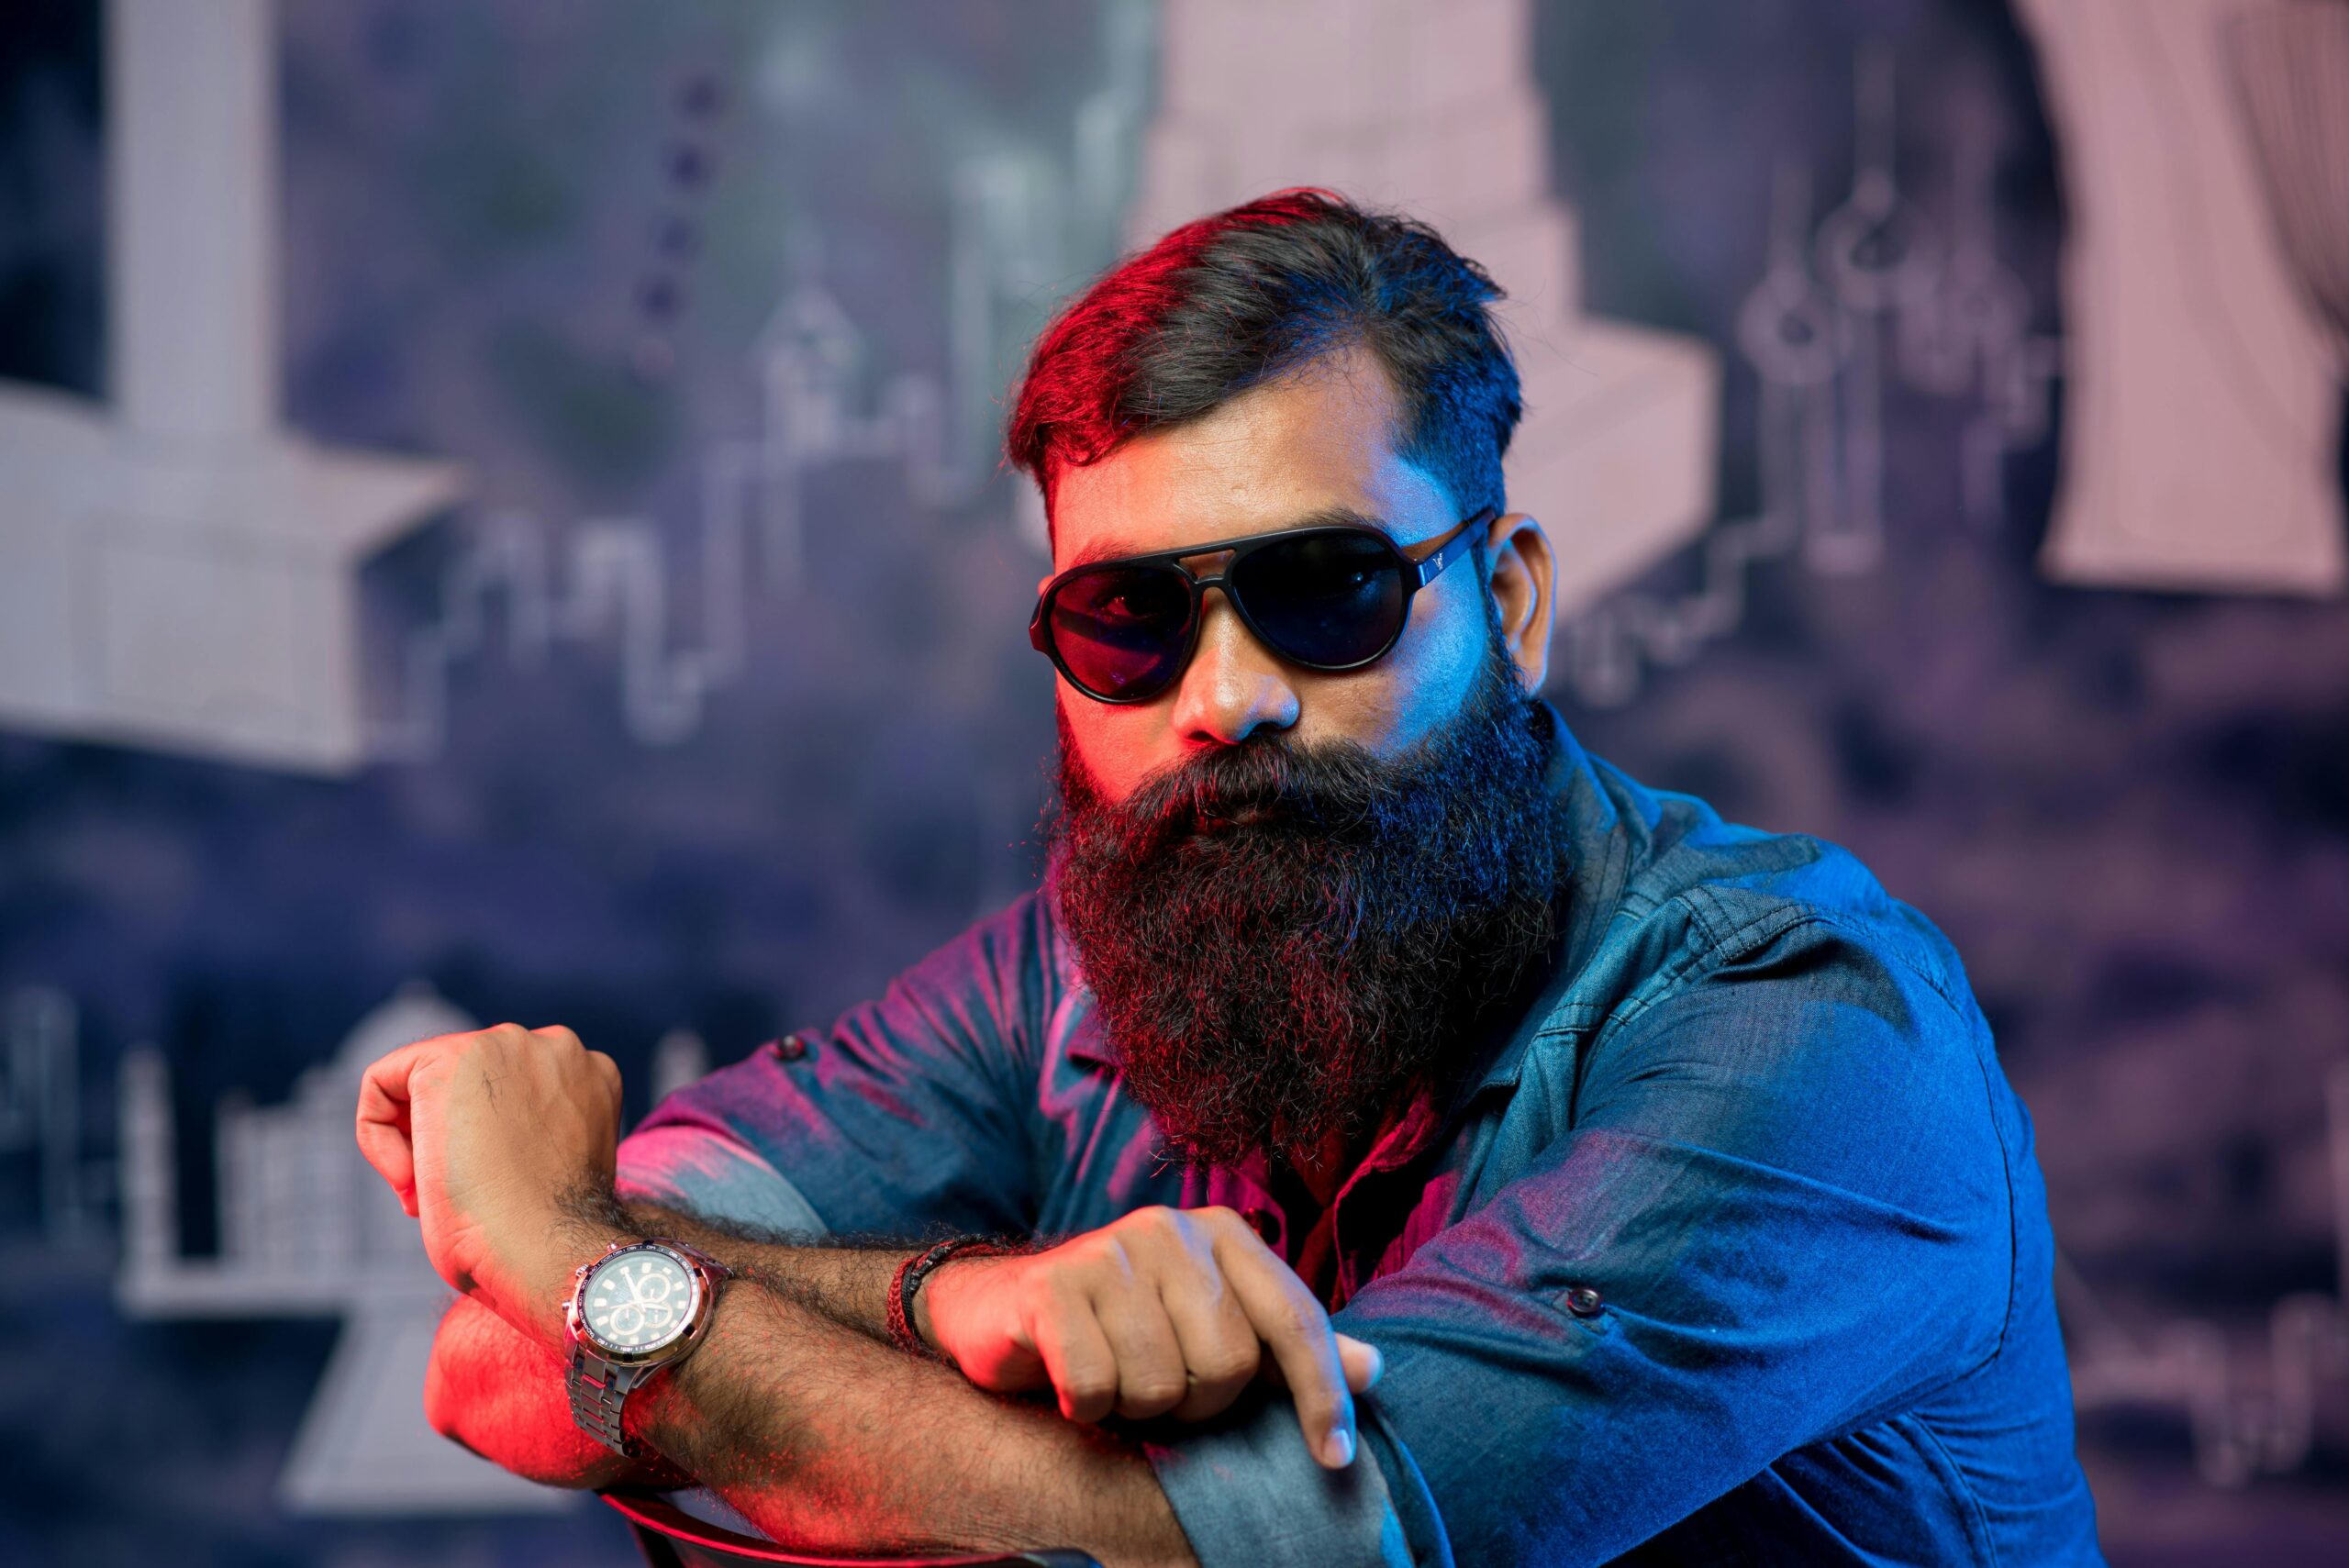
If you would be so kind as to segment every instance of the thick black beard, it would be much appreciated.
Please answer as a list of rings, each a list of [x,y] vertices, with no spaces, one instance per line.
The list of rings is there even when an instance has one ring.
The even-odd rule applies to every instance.
[[[1246,740],[1148,780],[1122,805],[1106,801],[1062,728],[1059,817],[1051,828],[1052,873],[1060,912],[1131,1095],[1154,1116],[1172,1148],[1197,1162],[1234,1164],[1252,1151],[1288,1157],[1341,1133],[1350,1147],[1417,1094],[1454,1087],[1481,1027],[1513,999],[1553,940],[1568,868],[1563,812],[1545,778],[1553,743],[1549,710],[1524,693],[1495,631],[1491,656],[1464,710],[1403,757],[1385,762],[1353,742],[1303,748],[1281,735]]]

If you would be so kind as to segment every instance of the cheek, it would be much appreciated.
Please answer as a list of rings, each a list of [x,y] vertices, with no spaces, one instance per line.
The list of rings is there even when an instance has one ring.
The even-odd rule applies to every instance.
[[[1088,772],[1097,790],[1111,803],[1122,803],[1153,768],[1166,762],[1172,731],[1166,714],[1172,696],[1149,705],[1123,706],[1097,703],[1062,689],[1057,693],[1063,738]]]
[[[1458,713],[1472,690],[1483,654],[1481,622],[1460,627],[1458,616],[1421,617],[1417,610],[1401,643],[1386,658],[1358,673],[1314,677],[1312,685],[1301,689],[1302,740],[1343,739],[1360,743],[1383,758],[1392,758],[1438,729]]]

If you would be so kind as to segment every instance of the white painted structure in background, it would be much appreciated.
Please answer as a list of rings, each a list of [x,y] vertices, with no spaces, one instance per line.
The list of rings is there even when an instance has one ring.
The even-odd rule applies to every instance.
[[[2349,267],[2349,6],[2275,0],[2024,0],[2017,7],[2037,48],[2073,210],[2063,259],[2066,390],[2061,489],[2041,566],[2056,581],[2121,587],[2335,594],[2349,586],[2349,545],[2336,455],[2348,341],[2336,351],[2307,292],[2313,256],[2298,267],[2280,241],[2276,197],[2262,186],[2261,153],[2304,158],[2318,182],[2283,199],[2331,206],[2332,267]],[[2254,99],[2267,92],[2335,95],[2331,121],[2299,113],[2305,135],[2332,139],[2330,146],[2262,148]],[[2331,65],[2299,81],[2259,78]]]
[[[1719,357],[1702,339],[1588,316],[1582,310],[1575,215],[1551,188],[1548,103],[1532,75],[1531,0],[1303,0],[1275,6],[1254,0],[1164,0],[1157,113],[1146,134],[1142,179],[1127,232],[1142,244],[1179,223],[1284,186],[1314,184],[1431,221],[1456,250],[1480,261],[1510,296],[1502,312],[1519,363],[1527,411],[1506,463],[1510,505],[1539,517],[1557,545],[1561,621],[1698,535],[1712,518],[1720,396]]]
[[[0,998],[0,1156],[24,1152],[33,1157],[42,1238],[50,1247],[70,1248],[103,1239],[106,1233],[104,1203],[110,1167],[90,1158],[83,1144],[79,1012],[69,994],[52,987],[28,985]]]
[[[358,1151],[352,1117],[365,1067],[410,1041],[477,1028],[475,1021],[420,983],[407,985],[357,1022],[330,1062],[304,1071],[284,1105],[258,1107],[238,1095],[215,1107],[218,1252],[201,1258],[183,1254],[171,1088],[164,1053],[149,1047],[128,1053],[119,1071],[119,1139],[122,1249],[116,1295],[126,1317],[160,1319],[340,1317],[345,1324],[280,1477],[279,1496],[291,1513],[362,1516],[559,1510],[573,1504],[577,1494],[525,1482],[438,1435],[426,1423],[420,1397],[435,1330],[452,1296],[427,1262],[416,1223]],[[708,1072],[707,1049],[695,1032],[679,1027],[662,1035],[654,1051],[650,1086],[654,1102]],[[11,1016],[32,1017],[21,996]]]
[[[477,1027],[473,1020],[423,986],[410,986],[360,1020],[331,1062],[303,1073],[285,1105],[260,1108],[234,1099],[218,1106],[216,1134],[219,1229],[218,1255],[195,1259],[182,1255],[170,1084],[164,1055],[150,1047],[128,1054],[119,1077],[123,1250],[116,1294],[126,1317],[157,1318],[340,1317],[345,1324],[279,1480],[280,1499],[292,1513],[371,1515],[551,1510],[572,1506],[576,1495],[525,1482],[442,1438],[426,1424],[420,1397],[434,1332],[451,1295],[429,1264],[414,1221],[357,1151],[352,1113],[365,1066],[408,1041]]]
[[[110,0],[106,13],[107,308],[111,401],[102,406],[44,390],[0,384],[0,724],[44,734],[105,740],[307,772],[348,772],[364,760],[355,581],[361,562],[456,497],[458,476],[445,464],[319,449],[285,428],[279,415],[276,30],[273,0]]]

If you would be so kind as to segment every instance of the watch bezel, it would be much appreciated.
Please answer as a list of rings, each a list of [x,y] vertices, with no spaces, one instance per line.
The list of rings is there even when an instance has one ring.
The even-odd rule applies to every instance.
[[[573,1339],[598,1359],[614,1366],[633,1367],[658,1365],[676,1359],[700,1340],[713,1309],[717,1284],[726,1275],[707,1258],[679,1245],[655,1239],[629,1243],[612,1242],[604,1254],[574,1269],[574,1285],[563,1303],[566,1325]],[[596,1332],[587,1318],[584,1307],[587,1291],[596,1274],[629,1254],[655,1251],[675,1262],[685,1272],[692,1292],[685,1328],[670,1339],[652,1346],[638,1348],[617,1346]]]

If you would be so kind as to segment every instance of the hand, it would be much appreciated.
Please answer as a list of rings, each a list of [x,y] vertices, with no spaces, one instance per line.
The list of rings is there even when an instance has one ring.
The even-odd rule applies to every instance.
[[[1261,1372],[1290,1388],[1309,1451],[1330,1469],[1351,1463],[1356,1446],[1352,1394],[1369,1388],[1380,1373],[1376,1350],[1336,1331],[1312,1293],[1232,1209],[1152,1207],[1040,1253],[951,1259],[933,1272],[915,1296],[915,1327],[977,1386],[1006,1394],[1053,1386],[1063,1417],[1090,1423],[1109,1415],[1198,1420],[1226,1408]]]
[[[363,1154],[420,1222],[425,1248],[437,1273],[462,1294],[475,1296],[532,1339],[556,1343],[562,1335],[559,1296],[572,1267],[596,1246],[582,1234],[590,1228],[563,1206],[570,1194],[612,1190],[620,1106],[620,1074],[611,1057],[587,1050],[566,1028],[527,1030],[507,1023],[482,1031],[437,1037],[391,1051],[366,1069],[357,1107],[357,1138]]]

